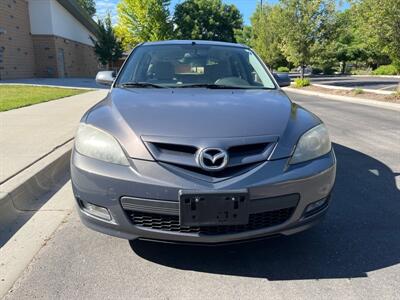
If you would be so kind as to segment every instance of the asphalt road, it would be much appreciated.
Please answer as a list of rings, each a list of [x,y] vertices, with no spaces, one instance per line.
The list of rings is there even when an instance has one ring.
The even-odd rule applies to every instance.
[[[141,298],[216,299],[238,298],[251,299],[400,299],[400,112],[360,105],[297,95],[293,99],[319,115],[329,127],[338,159],[337,183],[334,191],[331,209],[323,222],[311,230],[294,236],[277,238],[249,244],[219,247],[194,247],[136,242],[131,245],[126,241],[93,232],[82,226],[74,212],[40,251],[5,299],[30,299],[34,298],[53,299],[137,299]],[[69,191],[65,196],[65,201],[71,201],[72,196]]]
[[[336,76],[338,77],[310,77],[312,83],[319,84],[331,85],[341,87],[359,88],[368,89],[376,89],[386,91],[395,91],[399,85],[400,79],[392,78],[365,77]]]

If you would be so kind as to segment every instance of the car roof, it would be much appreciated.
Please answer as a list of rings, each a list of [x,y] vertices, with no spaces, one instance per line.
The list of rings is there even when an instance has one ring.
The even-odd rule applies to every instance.
[[[250,47],[241,44],[217,41],[199,40],[169,40],[165,41],[145,42],[141,45],[145,46],[150,45],[190,45],[194,43],[200,45],[209,45],[224,46],[240,48],[248,48]]]

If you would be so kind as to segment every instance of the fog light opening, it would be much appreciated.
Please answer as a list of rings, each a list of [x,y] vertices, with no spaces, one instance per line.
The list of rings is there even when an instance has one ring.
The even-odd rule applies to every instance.
[[[327,197],[312,203],[307,206],[304,213],[305,217],[307,217],[313,214],[314,214],[320,210],[327,205],[328,199],[328,197]]]
[[[81,203],[82,210],[91,215],[105,220],[110,221],[112,220],[111,216],[107,208],[106,208],[92,204],[82,200],[80,200],[80,205]]]

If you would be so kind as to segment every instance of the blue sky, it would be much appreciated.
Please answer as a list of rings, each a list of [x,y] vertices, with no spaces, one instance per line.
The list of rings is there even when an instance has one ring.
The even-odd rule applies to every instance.
[[[241,12],[243,16],[245,24],[250,24],[250,18],[255,9],[256,5],[261,0],[224,0],[225,3],[231,4],[235,4]],[[113,16],[114,23],[116,20],[116,5],[121,0],[96,0],[97,8],[97,12],[99,16],[104,16],[108,10]],[[184,0],[171,0],[171,11],[173,11],[173,7]],[[264,3],[272,4],[278,2],[278,0],[264,0]]]

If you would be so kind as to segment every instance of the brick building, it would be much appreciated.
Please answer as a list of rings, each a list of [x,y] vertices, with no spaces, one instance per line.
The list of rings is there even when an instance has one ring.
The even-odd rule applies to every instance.
[[[0,0],[0,79],[6,79],[40,77],[91,77],[95,75],[99,66],[93,50],[93,44],[88,36],[95,37],[97,28],[96,24],[78,4],[75,0]]]

